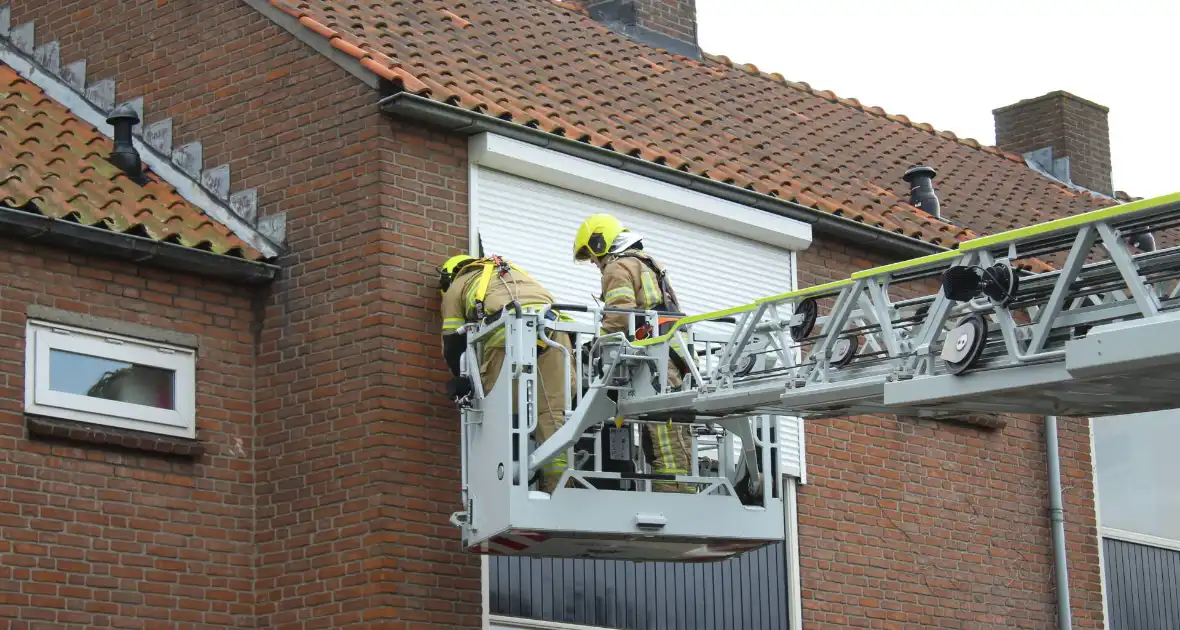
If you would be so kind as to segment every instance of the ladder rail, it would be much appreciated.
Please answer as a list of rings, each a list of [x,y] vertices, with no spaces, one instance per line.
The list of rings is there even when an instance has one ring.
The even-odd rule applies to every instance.
[[[834,378],[829,356],[833,343],[842,335],[864,335],[874,358],[883,346],[892,360],[900,360],[892,379],[938,374],[933,354],[945,340],[948,320],[965,312],[984,314],[998,324],[1004,348],[1003,358],[993,364],[1004,367],[1064,359],[1062,329],[1133,317],[1152,317],[1168,309],[1167,298],[1160,300],[1157,294],[1180,295],[1180,282],[1168,292],[1160,283],[1180,278],[1180,248],[1131,255],[1122,246],[1123,229],[1148,225],[1180,210],[1180,196],[1173,195],[1162,205],[1142,211],[1146,216],[1117,212],[1069,226],[1055,226],[1046,233],[1023,234],[1010,241],[997,239],[914,262],[898,264],[896,270],[870,270],[854,274],[851,282],[828,288],[838,290],[830,315],[816,319],[821,332],[804,340],[796,346],[812,345],[806,361],[784,384],[794,382],[794,388],[829,382]],[[1039,274],[1021,274],[1021,302],[1005,308],[983,302],[953,303],[940,294],[889,303],[889,287],[903,281],[922,281],[939,275],[948,266],[988,266],[1001,261],[1010,264],[1032,249],[1071,252],[1064,268]],[[709,391],[732,388],[739,399],[743,393],[736,382],[725,378],[747,347],[753,332],[775,326],[764,318],[771,306],[794,306],[809,296],[792,293],[756,301],[757,311],[748,309],[734,341],[722,350],[720,366],[708,372]],[[1101,243],[1108,259],[1087,264],[1086,258],[1095,243]],[[1100,294],[1104,303],[1077,308],[1077,299]],[[896,316],[904,306],[925,314],[901,318]],[[1131,293],[1138,308],[1118,299],[1119,293]],[[1075,282],[1091,288],[1077,293]],[[861,308],[850,312],[853,302]]]

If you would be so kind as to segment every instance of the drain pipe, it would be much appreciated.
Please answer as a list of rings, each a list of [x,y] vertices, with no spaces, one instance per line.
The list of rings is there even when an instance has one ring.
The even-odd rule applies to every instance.
[[[1072,620],[1070,602],[1064,521],[1059,449],[1057,427],[1057,417],[1053,415],[1045,416],[1045,427],[1047,442],[1053,549],[1055,571],[1059,630],[1072,630]]]

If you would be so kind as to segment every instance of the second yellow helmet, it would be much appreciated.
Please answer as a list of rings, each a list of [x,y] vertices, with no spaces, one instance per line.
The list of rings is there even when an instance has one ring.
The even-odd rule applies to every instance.
[[[602,258],[609,250],[616,237],[620,234],[628,231],[618,219],[609,214],[599,213],[587,218],[581,225],[576,233],[574,245],[574,260],[579,261],[588,261],[592,256]]]
[[[467,265],[476,260],[474,257],[464,254],[460,254],[451,257],[444,262],[439,268],[440,277],[439,282],[440,291],[445,294],[459,271]]]

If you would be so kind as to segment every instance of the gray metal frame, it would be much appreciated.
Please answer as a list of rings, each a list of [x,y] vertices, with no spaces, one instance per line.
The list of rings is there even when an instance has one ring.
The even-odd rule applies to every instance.
[[[462,529],[464,546],[475,551],[529,555],[675,561],[720,559],[783,540],[783,482],[766,472],[779,457],[778,444],[767,437],[776,431],[771,417],[734,415],[712,420],[721,437],[716,446],[718,470],[704,473],[695,457],[690,473],[666,478],[698,488],[694,494],[652,492],[651,479],[635,479],[634,490],[599,490],[591,482],[634,477],[602,470],[601,426],[614,422],[620,413],[612,395],[623,401],[640,392],[645,397],[679,395],[667,388],[666,368],[671,343],[636,348],[622,334],[594,336],[601,324],[602,310],[586,309],[594,316],[591,325],[545,320],[546,308],[532,312],[506,308],[494,323],[466,326],[468,341],[463,373],[473,378],[476,394],[463,403],[462,462],[463,509],[452,516],[452,523]],[[566,409],[564,423],[548,440],[534,445],[529,438],[537,426],[537,339],[564,352],[560,345],[547,340],[546,331],[566,332],[592,339],[590,357],[601,364],[601,374],[583,375],[581,343],[572,354],[577,382],[587,381],[586,394],[565,387]],[[505,359],[494,388],[486,392],[477,375],[483,342],[502,328],[505,332]],[[527,483],[531,474],[563,452],[570,463],[552,495],[532,490]],[[596,437],[590,464],[578,469],[574,444],[588,434]],[[762,495],[751,505],[742,504],[734,485],[747,474]],[[718,344],[717,335],[680,333],[674,343]],[[689,388],[703,377],[695,365],[684,386]],[[741,457],[732,457],[734,437],[742,441]],[[624,422],[634,428],[651,418],[628,418]],[[633,314],[633,319],[655,318],[657,314]],[[513,443],[524,461],[513,461]],[[693,454],[701,451],[694,437]]]
[[[563,538],[536,553],[638,558],[689,559],[683,540],[769,541],[782,539],[782,482],[768,471],[778,457],[778,445],[768,438],[775,414],[815,418],[879,412],[938,418],[967,414],[1031,413],[1091,417],[1180,407],[1180,261],[1180,247],[1132,255],[1123,244],[1128,232],[1180,222],[1179,202],[968,249],[952,260],[943,256],[855,276],[850,282],[764,299],[741,310],[728,337],[695,333],[691,326],[652,341],[634,342],[625,334],[595,336],[604,312],[590,307],[591,326],[547,322],[543,313],[506,313],[492,324],[469,326],[469,357],[477,356],[481,339],[504,326],[510,352],[495,392],[482,393],[464,414],[464,511],[454,517],[472,548],[504,531],[536,530]],[[600,491],[590,482],[622,476],[602,471],[601,439],[597,436],[592,468],[568,469],[563,480],[574,485],[538,499],[520,481],[564,451],[573,463],[575,442],[609,423],[665,422],[668,418],[714,429],[720,467],[715,476],[703,475],[694,457],[692,473],[674,479],[700,488],[698,495],[652,494],[648,480],[636,480],[637,491]],[[585,394],[566,391],[569,411],[562,427],[545,442],[531,447],[527,438],[536,424],[536,340],[546,330],[567,330],[588,339],[594,375],[583,374],[581,344],[574,353],[579,383],[589,386]],[[943,293],[896,301],[889,296],[901,287],[939,277],[951,266],[1014,269],[1021,259],[1069,251],[1061,270],[1020,276],[1015,294],[997,302],[981,293],[961,303]],[[800,322],[796,306],[808,298],[826,310],[809,337],[795,342],[789,329]],[[679,391],[668,388],[667,366],[674,347],[685,354],[699,349]],[[510,460],[512,439],[525,456],[524,474],[498,478],[498,464]],[[762,495],[756,507],[741,505],[734,486],[746,475]],[[657,321],[655,312],[633,312],[628,330]],[[513,403],[522,411],[522,426],[511,427]],[[983,334],[963,321],[969,316],[985,322]],[[734,439],[742,441],[742,455],[731,457]],[[647,543],[633,545],[635,535],[646,536]],[[694,456],[705,445],[694,439]]]
[[[1125,245],[1126,233],[1180,221],[1180,207],[1173,203],[963,252],[958,258],[936,260],[878,274],[866,274],[826,293],[800,292],[757,303],[743,314],[729,342],[719,350],[719,359],[702,373],[695,397],[684,391],[674,395],[634,393],[619,404],[622,414],[691,411],[702,415],[756,412],[821,417],[887,412],[929,417],[1016,412],[1096,416],[1180,406],[1180,390],[1160,367],[1180,365],[1180,350],[1172,346],[1178,330],[1166,314],[1180,305],[1180,248],[1131,255]],[[1015,299],[1007,305],[980,296],[967,302],[953,302],[943,293],[894,302],[889,295],[900,286],[936,278],[951,266],[988,268],[998,263],[1014,269],[1020,259],[1068,251],[1065,263],[1059,271],[1022,275]],[[951,374],[942,351],[965,330],[955,326],[973,312],[986,318],[988,334],[978,363],[960,375]],[[806,299],[818,299],[829,307],[811,338],[795,344],[784,332],[793,322],[778,315]],[[757,333],[767,333],[775,349],[777,372],[739,376],[735,370],[749,355],[767,351],[751,343]],[[833,359],[841,339],[860,338],[858,355],[843,365]],[[1113,328],[1113,323],[1139,321],[1134,328]],[[1096,348],[1118,344],[1118,355]],[[803,362],[792,360],[803,349]]]

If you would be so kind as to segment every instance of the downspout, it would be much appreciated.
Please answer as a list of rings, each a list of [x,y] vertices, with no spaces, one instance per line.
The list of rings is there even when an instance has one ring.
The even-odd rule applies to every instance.
[[[1063,630],[1072,630],[1072,622],[1069,589],[1065,531],[1064,526],[1063,505],[1057,425],[1057,416],[1050,415],[1045,417],[1045,427],[1047,442],[1053,552],[1056,580],[1058,619],[1058,629]]]

